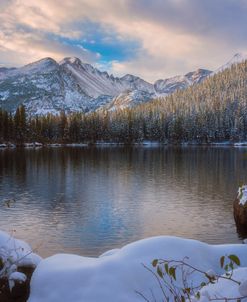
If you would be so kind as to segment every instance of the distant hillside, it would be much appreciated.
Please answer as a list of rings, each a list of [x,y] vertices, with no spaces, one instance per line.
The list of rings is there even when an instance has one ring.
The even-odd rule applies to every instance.
[[[187,140],[192,140],[196,139],[209,141],[212,140],[233,139],[240,140],[247,139],[247,60],[241,63],[236,63],[214,75],[206,78],[202,83],[190,87],[182,91],[178,91],[169,96],[162,97],[152,102],[140,106],[133,110],[133,115],[142,115],[146,120],[147,125],[152,128],[156,125],[160,125],[162,133],[166,133],[166,138],[170,139]]]

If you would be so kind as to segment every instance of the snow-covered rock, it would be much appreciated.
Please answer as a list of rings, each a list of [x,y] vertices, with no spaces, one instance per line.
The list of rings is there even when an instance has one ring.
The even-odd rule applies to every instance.
[[[244,185],[239,188],[237,198],[235,199],[233,207],[234,207],[234,217],[237,227],[241,233],[245,234],[247,229],[247,185]]]
[[[8,270],[12,273],[14,271],[10,268],[14,265],[17,267],[21,266],[26,267],[36,267],[39,262],[41,261],[41,257],[34,253],[33,253],[31,248],[28,244],[21,240],[17,239],[16,240],[13,236],[6,233],[2,231],[0,231],[0,256],[4,264],[4,268],[0,271],[0,276],[3,271],[7,269]]]
[[[27,276],[23,273],[15,271],[16,272],[11,273],[8,278],[10,291],[12,291],[12,290],[16,283],[22,283],[26,282],[27,278]]]
[[[10,290],[11,294],[15,295],[17,291],[17,294],[25,296],[28,290],[29,286],[29,282],[26,281],[29,278],[35,268],[41,260],[41,257],[34,253],[29,245],[23,241],[16,239],[8,234],[4,232],[0,231],[0,281],[1,287],[0,294],[0,301],[2,301],[1,299],[6,299],[6,291]],[[24,270],[25,274],[22,272],[17,270]],[[26,272],[28,275],[27,279]]]
[[[244,206],[247,202],[247,185],[244,185],[240,187],[238,191],[238,194],[239,204]]]
[[[79,302],[83,301],[90,302],[107,302],[111,301],[118,302],[139,302],[144,301],[139,292],[143,295],[150,301],[162,301],[163,296],[158,283],[152,274],[142,264],[153,270],[151,263],[154,259],[158,258],[170,260],[182,260],[187,256],[186,262],[205,272],[212,270],[217,274],[221,274],[225,272],[220,268],[219,260],[222,255],[227,255],[234,254],[238,256],[241,262],[241,268],[235,272],[234,277],[244,282],[247,278],[247,246],[242,244],[228,245],[209,245],[198,241],[178,238],[174,237],[161,236],[142,240],[129,244],[118,250],[111,251],[98,258],[83,257],[74,255],[62,254],[55,255],[44,260],[40,263],[35,271],[31,281],[31,294],[28,302],[55,302],[68,301]],[[226,280],[229,284],[219,283],[217,288],[210,288],[206,289],[209,294],[220,288],[220,295],[235,295],[238,287]],[[199,273],[194,273],[189,277],[195,285],[205,280],[205,276]],[[178,274],[176,282],[178,286],[183,282]]]

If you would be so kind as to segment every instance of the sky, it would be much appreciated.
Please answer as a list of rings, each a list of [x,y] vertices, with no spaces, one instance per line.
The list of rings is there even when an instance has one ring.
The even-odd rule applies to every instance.
[[[237,52],[247,53],[247,0],[61,0],[0,0],[0,66],[20,66],[47,57],[51,57],[58,61],[66,57],[74,56],[99,68],[117,76],[122,76],[128,73],[139,76],[151,82],[202,68],[214,70],[228,61]]]

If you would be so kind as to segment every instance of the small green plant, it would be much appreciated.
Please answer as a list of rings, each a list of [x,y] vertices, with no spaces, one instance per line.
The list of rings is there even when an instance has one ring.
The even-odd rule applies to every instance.
[[[169,301],[180,302],[190,301],[192,302],[200,300],[201,296],[201,290],[208,285],[217,283],[220,279],[224,279],[230,282],[236,283],[240,287],[241,283],[233,278],[233,273],[234,269],[240,266],[240,259],[235,255],[231,254],[231,255],[222,256],[220,259],[220,267],[225,271],[224,275],[217,274],[211,269],[207,271],[204,271],[188,263],[188,257],[186,257],[182,260],[175,260],[153,259],[151,268],[145,265],[144,266],[154,277],[156,280],[162,293],[163,299],[162,301],[171,302]],[[247,298],[247,294],[241,295],[234,298],[220,297],[222,296],[207,297],[209,301],[234,301],[239,302],[246,298]],[[202,275],[203,278],[199,279],[205,281],[195,284],[197,278],[192,278],[195,273]],[[152,302],[141,293],[137,292],[146,302]],[[152,301],[156,301],[154,295]]]

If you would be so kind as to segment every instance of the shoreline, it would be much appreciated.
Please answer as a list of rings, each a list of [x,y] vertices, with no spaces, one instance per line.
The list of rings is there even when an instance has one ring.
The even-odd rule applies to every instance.
[[[196,146],[211,147],[247,147],[247,141],[232,142],[228,141],[220,142],[205,143],[195,142],[186,142],[174,143],[150,141],[145,141],[141,142],[130,143],[114,142],[110,142],[76,143],[41,143],[37,142],[17,144],[13,143],[0,143],[0,149],[13,149],[18,148],[31,149],[48,148],[71,147],[84,147],[111,146],[140,147],[147,146],[156,147],[160,147],[167,146],[165,147],[176,146],[185,147],[189,146],[193,146],[198,147]]]

